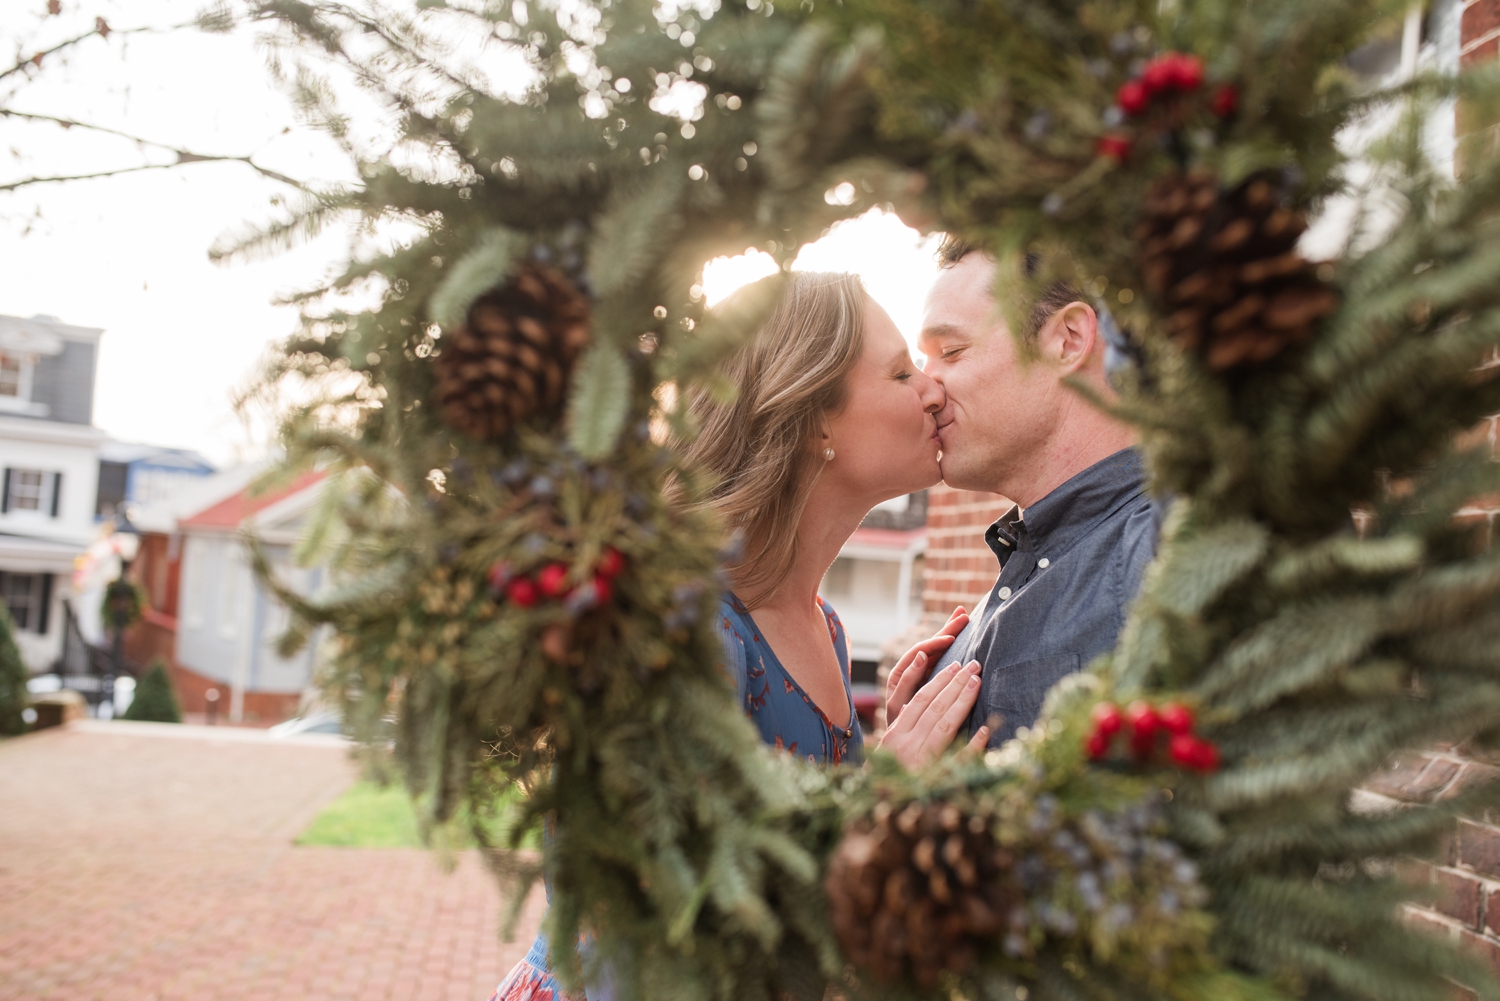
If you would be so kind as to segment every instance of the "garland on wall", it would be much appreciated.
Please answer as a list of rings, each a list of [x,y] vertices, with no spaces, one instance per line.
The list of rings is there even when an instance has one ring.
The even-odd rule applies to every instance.
[[[408,234],[305,297],[305,333],[289,342],[267,385],[300,384],[303,401],[282,424],[290,467],[323,462],[335,476],[298,556],[329,561],[342,585],[313,599],[281,591],[296,613],[288,646],[332,627],[327,684],[367,734],[394,710],[404,774],[438,835],[466,803],[479,823],[510,788],[525,790],[511,842],[555,818],[543,861],[554,891],[548,926],[559,976],[574,989],[590,974],[573,944],[585,933],[624,997],[821,997],[831,983],[851,996],[1448,998],[1450,977],[1494,998],[1500,989],[1473,961],[1401,927],[1398,904],[1412,895],[1380,860],[1428,846],[1447,820],[1440,810],[1370,816],[1349,810],[1349,791],[1397,748],[1500,728],[1500,559],[1454,514],[1468,498],[1496,490],[1500,467],[1454,437],[1500,404],[1486,361],[1500,333],[1500,173],[1479,140],[1462,147],[1463,184],[1445,181],[1422,143],[1427,124],[1456,96],[1474,121],[1495,121],[1493,74],[1421,75],[1384,89],[1358,80],[1344,58],[1403,14],[1405,2],[872,0],[780,10],[765,0],[683,7],[621,2],[532,8],[424,0],[410,9],[281,2],[249,5],[309,115],[349,146],[361,183],[320,193],[222,254],[263,250],[344,215]],[[708,314],[697,283],[705,260],[756,246],[784,264],[831,223],[885,204],[921,226],[966,234],[999,255],[1003,302],[1023,301],[1027,283],[1066,277],[1105,304],[1124,417],[1140,427],[1157,490],[1175,497],[1158,558],[1116,651],[1056,688],[1035,725],[981,761],[945,761],[914,777],[878,755],[866,769],[815,769],[761,747],[716,666],[719,526],[663,495],[701,496],[706,484],[652,429],[692,434],[661,386],[731,391],[714,372],[775,297],[774,277],[730,314]],[[1310,218],[1355,188],[1341,136],[1385,121],[1384,140],[1361,152],[1380,184],[1338,256],[1310,262],[1297,249]],[[342,78],[360,83],[399,124],[385,148],[361,146],[335,99]],[[501,55],[528,64],[535,82],[521,95],[500,93],[485,71]],[[1014,261],[1040,251],[1042,272],[1028,280]],[[378,308],[340,310],[352,293],[379,297]]]

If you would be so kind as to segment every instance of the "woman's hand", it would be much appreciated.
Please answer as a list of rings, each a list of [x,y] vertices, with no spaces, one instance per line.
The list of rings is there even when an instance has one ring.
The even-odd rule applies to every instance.
[[[888,727],[879,746],[893,752],[908,770],[917,771],[943,753],[970,714],[981,689],[981,666],[977,660],[961,667],[956,661],[940,671],[912,697],[897,721]],[[966,745],[966,752],[976,753],[986,746],[990,733],[989,726],[981,726]]]
[[[963,606],[958,606],[941,629],[929,639],[917,643],[900,658],[888,676],[886,696],[886,724],[888,728],[896,722],[902,711],[926,678],[928,664],[937,656],[948,648],[970,620]]]

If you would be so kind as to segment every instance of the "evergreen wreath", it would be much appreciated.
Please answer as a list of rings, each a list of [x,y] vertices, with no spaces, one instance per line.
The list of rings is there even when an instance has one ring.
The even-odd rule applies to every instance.
[[[1500,83],[1489,69],[1362,90],[1342,59],[1407,8],[1406,0],[855,0],[780,10],[767,0],[658,7],[636,0],[554,6],[422,0],[414,8],[252,0],[240,16],[261,24],[304,108],[351,149],[362,183],[313,195],[283,220],[219,249],[223,258],[270,248],[345,216],[412,234],[302,297],[306,320],[265,383],[302,386],[282,429],[291,467],[324,463],[332,483],[298,555],[328,560],[342,585],[313,599],[280,589],[295,611],[289,646],[331,626],[335,654],[326,683],[368,734],[395,708],[400,762],[436,833],[471,802],[479,838],[498,789],[525,790],[511,840],[488,855],[521,889],[540,873],[507,852],[550,816],[551,959],[570,990],[583,984],[582,934],[625,998],[821,998],[831,984],[850,997],[1447,999],[1452,979],[1499,998],[1500,986],[1471,959],[1402,927],[1391,857],[1428,848],[1452,816],[1493,796],[1478,788],[1438,809],[1366,816],[1350,809],[1350,791],[1397,748],[1500,732],[1500,557],[1454,512],[1500,485],[1500,466],[1455,435],[1500,407],[1491,354],[1500,334],[1500,171],[1481,132],[1460,148],[1463,183],[1447,182],[1423,152],[1424,125],[1456,97],[1468,121],[1496,122]],[[721,527],[685,507],[706,485],[652,430],[693,433],[661,386],[732,392],[714,373],[775,297],[774,277],[731,313],[709,314],[696,281],[705,260],[757,246],[784,265],[832,222],[879,206],[981,243],[1000,260],[1002,302],[1024,303],[1030,285],[1066,278],[1108,303],[1114,358],[1127,389],[1116,411],[1141,429],[1156,491],[1174,498],[1161,549],[1116,650],[1056,687],[1034,726],[979,762],[943,761],[916,776],[876,753],[867,769],[818,769],[763,748],[722,680],[713,618]],[[1303,261],[1295,238],[1332,197],[1359,196],[1341,140],[1352,124],[1387,120],[1387,138],[1365,151],[1380,186],[1335,260]],[[360,147],[336,101],[337,79],[355,79],[399,124],[388,149]],[[537,84],[522,96],[498,94],[483,70],[503,50],[534,68]],[[342,311],[347,292],[378,294],[378,308]],[[485,387],[495,387],[504,419],[483,422]]]

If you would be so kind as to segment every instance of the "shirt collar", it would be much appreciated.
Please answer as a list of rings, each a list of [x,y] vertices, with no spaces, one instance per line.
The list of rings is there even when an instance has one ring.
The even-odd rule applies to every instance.
[[[1021,550],[1063,552],[1105,518],[1146,488],[1146,476],[1143,462],[1136,448],[1125,448],[1081,471],[1027,508],[1012,507],[986,530],[984,538],[1003,566],[1011,553]]]

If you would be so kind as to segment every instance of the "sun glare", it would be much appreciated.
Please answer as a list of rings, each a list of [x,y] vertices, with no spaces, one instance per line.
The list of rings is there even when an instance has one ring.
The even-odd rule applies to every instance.
[[[803,247],[793,265],[794,270],[853,271],[861,276],[872,297],[889,312],[908,342],[913,343],[920,325],[922,302],[937,272],[934,253],[938,235],[925,237],[904,225],[895,215],[874,208],[863,216],[838,223],[821,239]],[[742,286],[777,272],[776,263],[769,253],[751,248],[740,256],[715,258],[705,266],[701,286],[707,303],[711,308]]]

